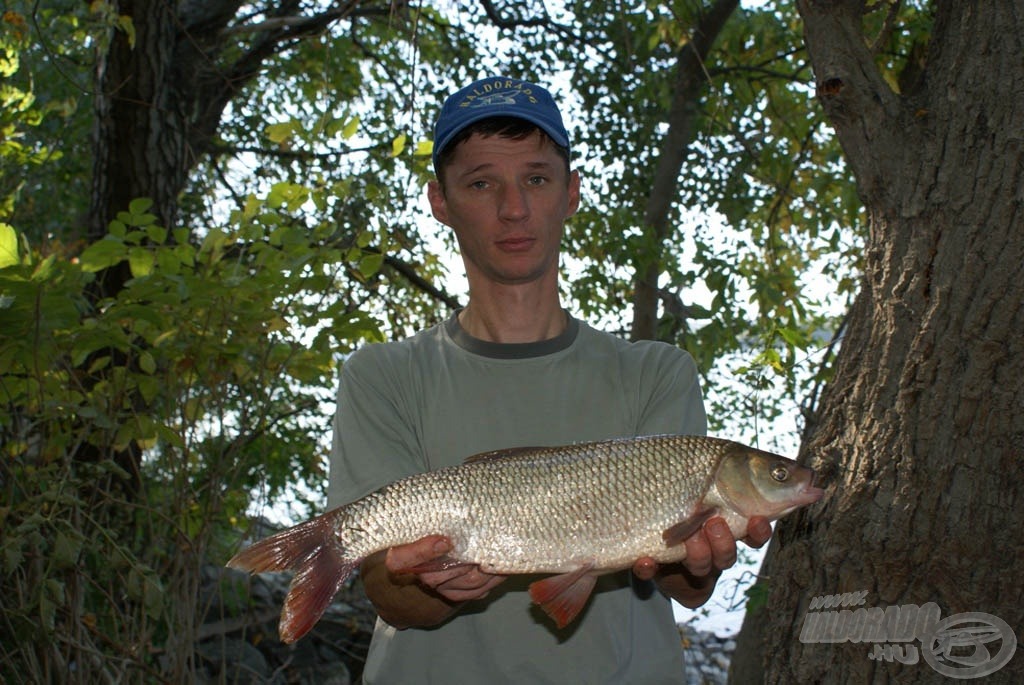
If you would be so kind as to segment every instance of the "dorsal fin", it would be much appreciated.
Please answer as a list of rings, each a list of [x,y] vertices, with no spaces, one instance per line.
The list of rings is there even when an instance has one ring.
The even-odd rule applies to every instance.
[[[536,455],[540,451],[545,448],[528,446],[503,449],[485,452],[469,456],[462,463],[467,464],[492,461],[516,457],[532,453]]]

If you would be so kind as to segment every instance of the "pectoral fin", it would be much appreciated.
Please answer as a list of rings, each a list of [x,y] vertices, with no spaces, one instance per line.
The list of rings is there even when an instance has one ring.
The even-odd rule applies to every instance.
[[[699,530],[706,521],[716,514],[717,510],[712,507],[708,508],[699,509],[690,517],[673,525],[662,533],[666,546],[671,547],[682,543],[689,537]]]
[[[591,561],[574,571],[544,578],[531,584],[529,590],[532,600],[542,608],[556,623],[559,628],[563,628],[574,620],[585,605],[596,583],[596,575],[592,573],[594,565]]]

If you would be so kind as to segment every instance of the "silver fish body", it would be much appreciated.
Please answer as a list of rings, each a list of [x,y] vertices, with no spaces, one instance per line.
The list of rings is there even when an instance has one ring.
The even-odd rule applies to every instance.
[[[282,639],[294,640],[311,627],[326,607],[309,607],[301,583],[312,583],[317,575],[332,574],[332,578],[320,580],[338,588],[360,560],[380,550],[437,534],[448,536],[454,548],[449,556],[456,562],[477,564],[486,572],[504,574],[539,573],[561,574],[530,588],[532,597],[546,609],[553,597],[579,581],[589,586],[573,592],[585,602],[596,575],[631,567],[642,556],[666,563],[686,558],[684,540],[713,515],[724,516],[737,539],[746,533],[746,520],[755,515],[773,519],[820,498],[823,491],[813,486],[813,471],[787,459],[727,440],[698,436],[653,436],[540,448],[521,448],[477,455],[461,465],[409,477],[386,486],[358,500],[264,540],[241,552],[228,565],[255,571],[298,569],[282,618]],[[579,605],[570,614],[553,615],[560,626],[574,618]]]
[[[389,485],[341,510],[332,525],[342,547],[361,557],[382,549],[441,532],[453,542],[452,558],[477,564],[490,573],[560,573],[575,570],[584,559],[593,559],[599,569],[619,569],[632,565],[640,556],[649,555],[660,561],[673,560],[678,551],[664,546],[662,532],[690,516],[709,486],[715,465],[731,444],[705,438],[668,436],[578,444],[564,447],[512,450],[481,456],[463,465],[414,476]]]

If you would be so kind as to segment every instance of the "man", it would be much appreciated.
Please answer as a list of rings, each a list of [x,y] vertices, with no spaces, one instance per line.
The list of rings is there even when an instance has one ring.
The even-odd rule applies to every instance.
[[[547,445],[661,433],[704,434],[706,421],[694,362],[683,350],[657,342],[629,343],[595,330],[566,313],[558,296],[558,262],[563,226],[580,205],[580,177],[570,166],[569,139],[552,96],[540,86],[512,78],[494,77],[478,81],[447,98],[436,124],[434,146],[435,179],[427,188],[433,215],[456,233],[469,284],[469,302],[448,321],[402,342],[367,346],[346,361],[341,379],[328,506],[338,506],[405,476],[462,462],[467,456],[500,448]],[[365,683],[675,683],[683,677],[682,656],[668,596],[694,608],[708,600],[720,571],[736,562],[736,543],[722,518],[713,518],[687,542],[687,562],[660,568],[652,559],[639,559],[631,571],[602,576],[587,607],[575,622],[560,630],[531,603],[525,589],[532,578],[495,576],[471,566],[414,575],[401,572],[447,553],[450,541],[438,534],[370,556],[360,566],[366,592],[380,614],[364,673]],[[749,543],[762,545],[772,533],[765,519],[752,520]]]

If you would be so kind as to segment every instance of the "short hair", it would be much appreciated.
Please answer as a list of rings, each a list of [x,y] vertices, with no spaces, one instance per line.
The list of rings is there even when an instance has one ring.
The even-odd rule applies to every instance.
[[[558,144],[545,132],[538,126],[524,119],[513,117],[505,117],[499,116],[485,119],[471,124],[459,131],[443,149],[437,153],[434,163],[434,169],[435,175],[439,182],[444,186],[443,170],[450,164],[457,146],[476,133],[484,137],[497,136],[517,140],[522,140],[527,138],[535,132],[539,132],[541,136],[549,141],[563,160],[567,179],[570,172],[570,153],[568,149]]]

